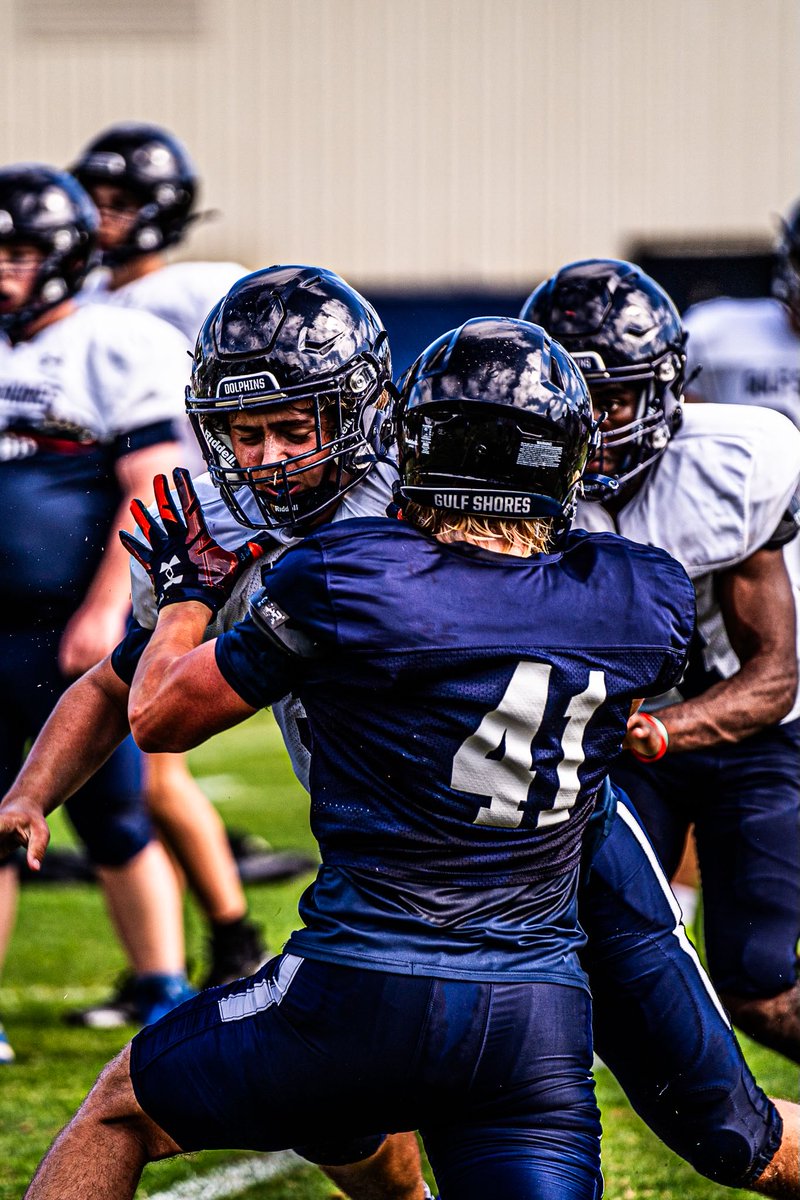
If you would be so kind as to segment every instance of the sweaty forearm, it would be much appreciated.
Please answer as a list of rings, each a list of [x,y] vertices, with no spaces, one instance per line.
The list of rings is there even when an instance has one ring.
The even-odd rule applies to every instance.
[[[195,708],[192,690],[192,662],[188,657],[201,643],[211,615],[209,608],[197,601],[166,606],[160,613],[156,628],[141,658],[132,683],[128,711],[131,728],[136,742],[142,749],[152,752],[175,752],[189,748],[195,742],[183,740],[182,733],[188,708]]]
[[[791,660],[784,666],[772,666],[754,661],[747,663],[732,677],[715,685],[696,698],[659,710],[657,715],[668,729],[670,753],[693,750],[724,743],[738,742],[779,721],[791,710],[797,686],[796,664]]]

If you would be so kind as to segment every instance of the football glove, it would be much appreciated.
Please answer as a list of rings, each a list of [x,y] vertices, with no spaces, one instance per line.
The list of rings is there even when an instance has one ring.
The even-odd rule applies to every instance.
[[[120,531],[120,538],[125,548],[146,570],[153,586],[158,609],[174,603],[193,600],[205,604],[214,615],[230,596],[237,578],[246,566],[264,554],[264,547],[256,541],[249,541],[232,551],[224,549],[210,536],[189,472],[183,468],[175,468],[173,477],[182,512],[177,512],[165,475],[161,474],[154,478],[154,491],[157,508],[163,527],[153,520],[140,499],[132,500],[130,510],[139,529],[146,539],[144,543],[126,531]]]

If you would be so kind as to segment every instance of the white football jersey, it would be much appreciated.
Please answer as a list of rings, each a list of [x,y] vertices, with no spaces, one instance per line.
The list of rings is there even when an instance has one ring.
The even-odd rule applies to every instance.
[[[683,320],[689,335],[687,346],[688,372],[701,367],[700,373],[689,385],[690,394],[708,402],[755,405],[772,408],[782,413],[800,428],[800,336],[792,329],[787,308],[774,298],[744,299],[721,298],[701,303],[689,309]]]
[[[207,315],[237,280],[248,274],[247,269],[239,264],[226,262],[175,262],[113,290],[108,288],[109,270],[101,268],[91,274],[79,295],[82,303],[94,303],[149,312],[174,326],[184,337],[186,350],[192,352],[200,329]],[[179,429],[183,450],[182,462],[194,476],[206,469],[203,456],[185,413]],[[184,386],[189,380],[188,359],[184,356],[186,375]]]
[[[205,635],[206,641],[231,628],[248,614],[251,597],[262,587],[262,566],[272,561],[289,546],[301,540],[277,530],[267,534],[273,544],[263,558],[249,566],[238,579],[231,597],[210,623]],[[392,483],[397,477],[397,470],[388,463],[380,463],[373,468],[365,479],[344,495],[331,520],[335,521],[364,516],[384,516],[392,498]],[[193,480],[209,532],[225,549],[234,549],[256,535],[236,521],[207,474]],[[272,706],[275,718],[284,738],[295,773],[303,786],[308,790],[310,751],[301,738],[305,723],[305,713],[299,701],[290,696]],[[134,617],[143,628],[155,628],[157,613],[149,577],[137,561],[131,559],[132,594]],[[157,520],[157,514],[151,509],[151,515]],[[247,498],[243,493],[245,508]]]
[[[36,453],[36,444],[27,447],[22,431],[30,429],[49,437],[75,441],[109,443],[119,436],[150,424],[170,420],[177,425],[184,413],[184,391],[188,376],[184,339],[174,328],[148,314],[85,307],[50,325],[30,339],[13,345],[0,340],[0,461]]]
[[[83,302],[94,302],[147,311],[165,320],[183,333],[188,348],[193,349],[200,329],[206,317],[213,307],[248,270],[239,264],[226,262],[180,262],[171,264],[111,291],[108,286],[109,272],[103,267],[91,274],[80,294]]]
[[[613,531],[634,541],[664,548],[684,566],[696,589],[698,629],[703,648],[703,670],[709,675],[709,687],[715,678],[730,678],[740,665],[727,636],[715,592],[714,575],[745,560],[772,537],[800,481],[800,434],[783,416],[768,409],[721,407],[716,405],[686,404],[683,424],[654,468],[647,475],[641,488],[614,518],[600,503],[580,502],[575,525],[593,532]],[[681,697],[674,695],[662,699],[662,704],[673,702]],[[785,721],[800,713],[798,702]]]

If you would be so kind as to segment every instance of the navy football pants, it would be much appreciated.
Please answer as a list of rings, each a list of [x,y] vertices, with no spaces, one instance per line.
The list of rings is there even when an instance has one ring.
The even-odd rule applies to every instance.
[[[640,764],[628,754],[620,759],[611,776],[628,793],[649,834],[669,878],[678,866],[688,826],[693,822],[702,877],[705,944],[710,975],[719,990],[741,997],[771,997],[791,988],[797,977],[796,950],[800,929],[800,720],[780,726],[773,726],[741,742],[692,752],[670,755],[652,765]]]
[[[0,795],[5,793],[21,767],[27,746],[37,735],[68,683],[57,669],[58,646],[63,630],[59,629],[0,631]],[[129,736],[103,766],[66,804],[67,811],[93,862],[102,866],[122,866],[131,859],[152,840],[154,834],[141,789],[141,755]]]
[[[364,970],[284,954],[251,978],[205,992],[137,1035],[131,1046],[131,1077],[140,1106],[186,1150],[220,1147],[274,1150],[323,1138],[336,1144],[393,1131],[420,1128],[443,1200],[485,1200],[488,1195],[538,1200],[597,1200],[603,1190],[599,1170],[600,1129],[591,1076],[591,1002],[583,988],[547,983],[453,981]]]
[[[592,869],[579,894],[579,917],[589,939],[580,959],[589,976],[593,999],[595,1050],[619,1081],[636,1111],[665,1143],[704,1175],[730,1186],[744,1186],[761,1173],[780,1143],[783,1125],[775,1107],[757,1085],[744,1060],[731,1025],[681,925],[679,909],[640,822],[630,808],[621,802],[609,835],[593,859]]]

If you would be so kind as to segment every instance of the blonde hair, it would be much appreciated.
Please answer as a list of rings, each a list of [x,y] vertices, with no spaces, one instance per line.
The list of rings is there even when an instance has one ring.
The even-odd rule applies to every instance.
[[[418,530],[447,540],[465,539],[475,543],[494,541],[498,538],[506,544],[508,552],[526,558],[534,553],[547,553],[553,542],[553,518],[533,518],[522,520],[510,520],[506,518],[479,517],[423,506],[409,500],[403,506],[403,517]]]

